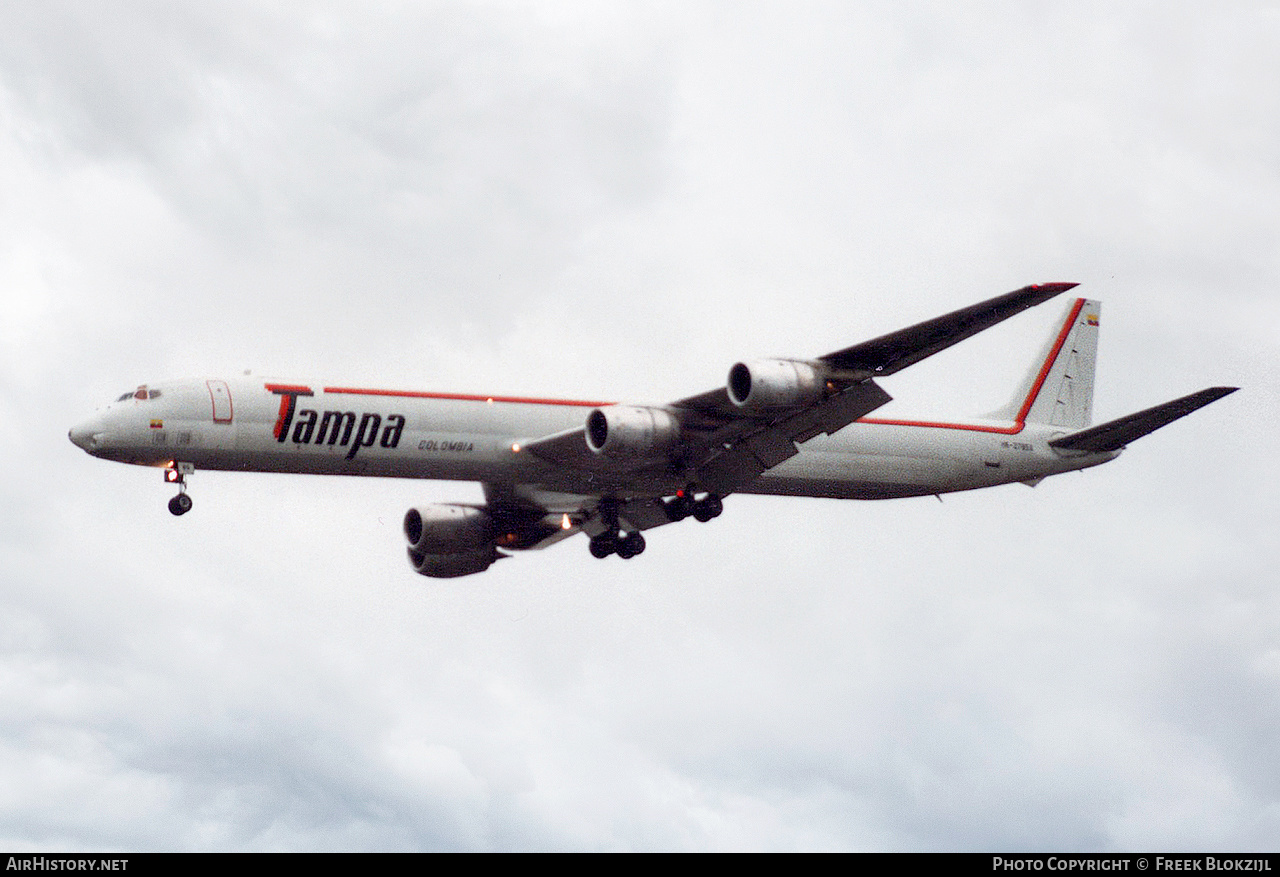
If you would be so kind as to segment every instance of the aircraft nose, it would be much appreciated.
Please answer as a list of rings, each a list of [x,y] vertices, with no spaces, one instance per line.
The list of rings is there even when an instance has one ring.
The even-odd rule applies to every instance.
[[[73,444],[85,451],[91,453],[96,447],[102,432],[102,424],[95,419],[72,427],[68,433],[68,437]]]

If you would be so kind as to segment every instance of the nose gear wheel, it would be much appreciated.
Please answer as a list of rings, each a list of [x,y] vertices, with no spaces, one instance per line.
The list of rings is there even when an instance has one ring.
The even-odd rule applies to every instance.
[[[175,516],[181,516],[190,511],[193,505],[193,501],[187,493],[186,477],[194,471],[194,467],[191,463],[175,462],[164,469],[164,478],[166,482],[178,485],[179,493],[168,502],[168,510]]]

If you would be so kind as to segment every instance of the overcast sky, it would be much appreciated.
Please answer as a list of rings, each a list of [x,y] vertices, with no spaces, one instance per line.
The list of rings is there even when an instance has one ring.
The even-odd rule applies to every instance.
[[[1280,844],[1280,441],[1280,10],[1272,3],[634,3],[45,3],[0,5],[0,849],[166,850],[1275,850]],[[1104,303],[1095,414],[1102,421],[1215,384],[1244,390],[1132,446],[1115,464],[1026,487],[882,503],[732,496],[719,520],[656,529],[640,559],[594,561],[582,537],[457,581],[421,579],[407,566],[398,522],[411,504],[481,498],[476,484],[200,472],[193,477],[194,513],[176,520],[157,472],[92,459],[67,442],[66,429],[127,388],[164,377],[254,373],[430,390],[661,401],[715,387],[739,357],[820,354],[1032,282],[1070,279]],[[895,413],[982,414],[1006,400],[1061,308],[1053,302],[885,381]]]

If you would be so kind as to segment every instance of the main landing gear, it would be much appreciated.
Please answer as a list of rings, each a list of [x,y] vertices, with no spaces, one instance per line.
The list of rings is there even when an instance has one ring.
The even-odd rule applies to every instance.
[[[723,510],[723,501],[717,494],[709,493],[698,499],[694,499],[695,490],[691,487],[685,490],[678,492],[676,496],[663,502],[668,519],[674,522],[683,520],[691,515],[701,522],[707,522],[721,514]]]
[[[186,477],[194,472],[194,465],[189,463],[175,462],[164,469],[164,478],[167,483],[177,484],[179,493],[168,502],[168,510],[175,516],[181,516],[190,511],[193,505],[192,499],[186,492],[187,488]]]
[[[644,551],[646,544],[644,537],[639,531],[626,532],[620,529],[616,500],[603,500],[599,507],[601,517],[606,527],[605,531],[591,538],[588,549],[595,558],[602,559],[616,553],[621,559],[629,559],[638,555]]]
[[[645,539],[639,531],[626,532],[620,529],[616,500],[605,499],[600,503],[599,512],[606,529],[590,539],[589,550],[594,557],[602,559],[614,554],[624,559],[631,559],[645,550]],[[675,523],[691,516],[702,522],[707,522],[721,514],[724,509],[721,497],[711,492],[695,499],[695,489],[691,486],[678,492],[676,496],[663,502],[663,507],[669,520]]]
[[[629,559],[638,555],[644,551],[646,544],[644,537],[639,531],[625,532],[615,529],[611,529],[591,538],[589,545],[590,552],[594,557],[602,559],[616,553],[620,558]]]

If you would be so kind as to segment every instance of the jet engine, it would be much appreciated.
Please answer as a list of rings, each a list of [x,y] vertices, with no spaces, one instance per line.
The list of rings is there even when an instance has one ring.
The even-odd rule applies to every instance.
[[[408,558],[416,572],[429,577],[448,578],[482,572],[501,556],[494,544],[494,521],[484,509],[456,504],[432,504],[423,507],[410,509],[404,517],[404,532],[409,543]]]
[[[615,405],[594,409],[588,416],[586,426],[586,442],[591,451],[600,456],[655,458],[661,456],[678,440],[680,433],[679,423],[672,414],[660,408]]]
[[[754,410],[795,407],[820,400],[824,389],[824,377],[814,365],[806,362],[790,360],[755,360],[747,363],[739,362],[732,366],[728,373],[727,390],[730,400],[741,409]]]

